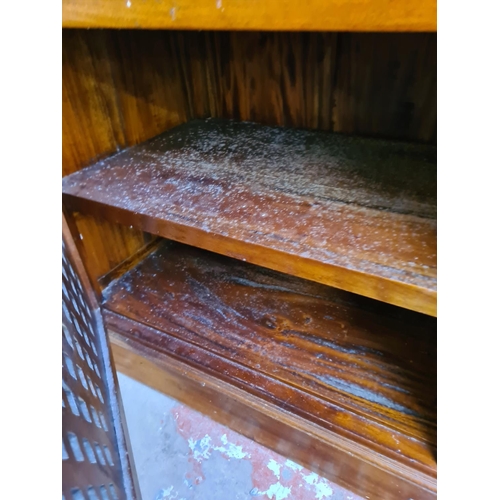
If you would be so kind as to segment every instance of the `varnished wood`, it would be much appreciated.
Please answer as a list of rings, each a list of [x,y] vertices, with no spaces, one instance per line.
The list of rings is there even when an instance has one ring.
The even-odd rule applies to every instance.
[[[63,145],[65,174],[70,173],[121,147],[140,143],[172,127],[194,118],[219,117],[259,122],[264,124],[316,129],[435,143],[436,137],[436,35],[431,33],[331,33],[193,32],[110,30],[63,30]]]
[[[110,220],[179,241],[431,315],[436,315],[436,174],[434,147],[358,139],[329,134],[272,128],[226,121],[209,120],[190,123],[65,178],[63,184],[66,203],[75,210],[102,215]]]
[[[436,31],[437,21],[437,5],[435,0],[395,0],[362,0],[358,2],[348,2],[340,0],[311,0],[307,5],[297,0],[289,0],[285,3],[276,1],[255,0],[251,2],[240,2],[232,0],[172,0],[160,2],[151,2],[112,0],[63,0],[63,27],[177,29],[209,30],[213,29],[230,30],[287,30],[316,31],[320,30],[343,31]]]
[[[63,124],[62,158],[63,176],[81,169],[97,159],[115,152],[125,146],[125,137],[121,122],[121,111],[117,105],[113,72],[113,59],[110,55],[108,38],[104,32],[96,32],[90,37],[76,31],[71,33],[64,33],[63,40],[62,90]],[[84,266],[97,293],[97,279],[131,255],[146,242],[142,232],[114,224],[104,220],[66,211],[68,222],[72,228],[73,237],[78,239]]]
[[[382,35],[374,33],[346,33],[339,35],[339,48],[336,63],[338,70],[331,114],[335,129],[345,133],[413,140],[435,143],[437,138],[437,40],[435,35],[429,34],[392,34]]]
[[[127,272],[132,269],[149,254],[158,248],[161,243],[161,238],[153,238],[153,239],[128,258],[121,262],[114,268],[104,275],[98,280],[100,289],[104,289],[113,281],[117,279]]]
[[[294,415],[294,423],[288,424],[301,434],[311,426],[327,437],[327,448],[338,448],[356,458],[349,461],[357,472],[350,479],[328,464],[328,452],[319,457],[310,453],[305,457],[295,442],[287,451],[293,459],[298,455],[308,467],[319,461],[322,473],[335,480],[337,474],[366,494],[376,494],[381,485],[375,486],[384,476],[386,497],[391,499],[393,483],[410,489],[414,498],[424,498],[426,490],[435,491],[436,466],[435,455],[435,319],[389,306],[310,282],[268,271],[213,254],[176,244],[163,246],[105,290],[104,314],[107,327],[121,336],[121,344],[151,359],[173,357],[221,382],[244,392],[242,403],[261,400],[262,413]],[[289,427],[280,429],[266,427],[263,431],[274,449],[280,438],[288,437]],[[208,404],[208,397],[197,402],[208,413],[218,412],[219,400]],[[131,375],[142,379],[141,367],[127,369]],[[193,398],[199,389],[191,387],[183,399]],[[387,481],[387,475],[400,479]],[[183,390],[173,389],[175,396]]]
[[[318,426],[275,405],[266,404],[263,400],[191,366],[181,359],[175,358],[148,347],[134,339],[111,331],[110,336],[114,358],[119,371],[207,415],[212,419],[285,456],[321,475],[353,491],[376,500],[400,500],[404,498],[431,500],[437,498],[433,485],[428,489],[392,474],[364,460],[348,446],[342,438],[335,436]]]
[[[432,143],[436,142],[436,33],[361,33],[197,32],[129,30],[63,30],[63,175],[72,173],[124,148],[140,143],[170,128],[194,118],[219,117],[249,120],[265,124],[316,129]],[[228,412],[246,434],[346,486],[355,489],[357,484],[371,492],[371,498],[427,498],[435,488],[435,477],[396,468],[389,472],[384,461],[369,462],[366,457],[374,454],[343,445],[342,436],[324,430],[305,416],[295,415],[262,397],[238,389],[234,384],[221,381],[219,376],[210,377],[206,372],[221,369],[204,351],[177,338],[165,337],[168,347],[160,353],[130,339],[133,334],[141,335],[135,321],[108,313],[125,333],[121,340],[131,358],[130,375],[142,375],[147,383],[161,385],[156,378],[169,371],[171,377],[161,390],[176,391],[178,399],[192,398],[191,404],[218,418],[218,414]],[[133,263],[148,237],[139,230],[101,218],[73,213],[74,237],[79,241],[86,267],[93,283],[119,275]],[[218,382],[214,391],[194,390],[191,381],[195,370],[186,363],[198,364],[205,358],[209,368],[198,371],[208,390],[210,380]],[[144,371],[141,367],[152,359],[159,371]],[[411,323],[411,319],[398,317],[398,324]],[[276,431],[276,422],[285,422],[284,429]],[[193,242],[202,235],[193,232]],[[430,393],[436,384],[429,382]]]
[[[113,65],[110,57],[106,33],[96,32],[90,37],[78,31],[73,32],[63,32],[62,73],[63,139],[62,144],[63,176],[78,170],[98,158],[114,153],[125,145],[125,141],[120,119],[120,111],[117,106],[113,82]]]
[[[63,30],[63,176],[72,173],[124,148],[139,143],[192,118],[221,117],[255,121],[259,123],[345,132],[435,143],[436,104],[436,34],[380,33],[306,33],[198,32],[83,30]],[[142,232],[95,217],[67,213],[79,230],[75,232],[83,250],[82,259],[93,283],[144,245],[147,240]]]

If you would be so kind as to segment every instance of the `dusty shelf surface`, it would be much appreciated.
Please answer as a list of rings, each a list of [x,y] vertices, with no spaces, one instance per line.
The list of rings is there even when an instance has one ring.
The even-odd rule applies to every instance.
[[[279,128],[224,120],[206,120],[189,122],[138,146],[133,147],[63,179],[63,191],[67,205],[76,210],[93,213],[158,235],[263,266],[428,314],[436,315],[437,283],[436,249],[436,147],[359,138],[328,133]]]

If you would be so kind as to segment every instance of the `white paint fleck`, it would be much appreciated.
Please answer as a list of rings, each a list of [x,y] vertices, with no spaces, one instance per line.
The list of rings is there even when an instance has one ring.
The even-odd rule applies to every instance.
[[[126,8],[130,8],[132,4],[130,0],[127,0],[126,6],[128,7]]]
[[[325,482],[320,482],[316,487],[316,499],[322,500],[321,499],[330,497],[333,493],[333,491],[331,487]]]
[[[170,15],[172,20],[175,20],[176,16],[176,8],[174,7],[170,9]]]
[[[312,485],[316,483],[319,477],[318,475],[312,472],[312,473],[306,476],[303,476],[304,480],[309,484]]]
[[[189,447],[193,453],[193,458],[198,461],[209,458],[211,454],[211,436],[206,435],[200,440],[195,440],[191,438],[188,439],[188,443]]]
[[[178,492],[174,491],[174,488],[175,487],[171,486],[167,489],[163,488],[157,494],[155,498],[155,500],[176,500],[178,497]]]
[[[191,438],[188,439],[188,444],[193,454],[193,458],[199,462],[204,459],[208,459],[214,451],[218,451],[230,458],[237,459],[250,458],[250,453],[244,452],[242,447],[229,442],[225,433],[221,438],[222,446],[218,446],[214,445],[210,436],[206,435],[200,440],[195,440]]]
[[[269,463],[267,464],[267,468],[271,470],[278,479],[280,479],[280,473],[281,465],[277,463],[274,459],[270,459]]]
[[[287,498],[291,492],[291,487],[284,487],[279,481],[272,485],[271,485],[265,493],[269,499],[274,500],[283,500]]]
[[[315,488],[315,499],[320,500],[330,497],[333,493],[332,489],[324,478],[319,477],[316,473],[312,473],[306,476],[303,476],[304,481]]]
[[[222,5],[222,0],[216,0],[216,7],[217,9],[221,9]]]
[[[222,453],[226,455],[230,458],[238,459],[242,459],[250,456],[248,453],[244,452],[242,446],[239,446],[232,443],[228,442],[227,435],[225,434],[220,438],[224,446],[214,446],[213,449]]]

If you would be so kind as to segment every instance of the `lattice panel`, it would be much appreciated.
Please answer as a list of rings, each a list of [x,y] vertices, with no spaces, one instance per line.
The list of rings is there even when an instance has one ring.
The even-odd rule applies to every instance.
[[[90,294],[85,292],[63,239],[62,266],[62,418],[63,425],[62,447],[63,500],[117,500],[134,498],[133,489],[125,487],[125,478],[121,464],[115,422],[117,409],[115,395],[110,391],[109,376],[110,367],[103,362],[109,355],[103,344],[106,340],[99,311]]]

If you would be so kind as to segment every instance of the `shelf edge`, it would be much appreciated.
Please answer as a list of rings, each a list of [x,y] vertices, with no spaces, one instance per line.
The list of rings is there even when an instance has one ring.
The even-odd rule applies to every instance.
[[[151,234],[200,248],[263,267],[320,283],[380,301],[436,317],[437,313],[437,292],[420,287],[375,276],[358,271],[289,254],[285,252],[249,242],[240,241],[227,236],[205,232],[201,229],[129,211],[121,208],[63,193],[63,198],[68,208],[91,215],[104,217],[112,222],[135,227]],[[266,256],[264,263],[262,257],[264,252]]]

